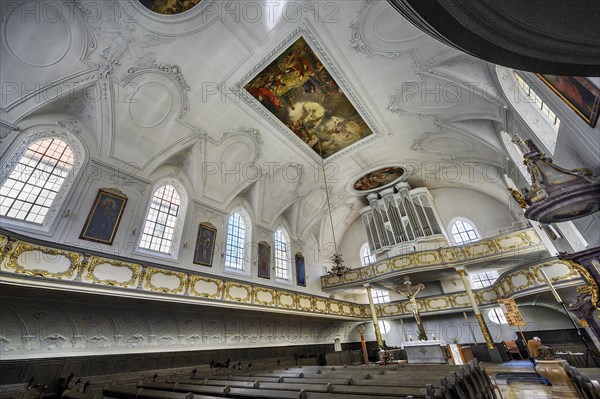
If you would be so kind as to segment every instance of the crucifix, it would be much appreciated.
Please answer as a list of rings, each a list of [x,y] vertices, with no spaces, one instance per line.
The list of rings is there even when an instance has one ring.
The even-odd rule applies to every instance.
[[[404,276],[404,281],[403,285],[396,288],[396,292],[406,297],[410,301],[412,309],[412,313],[416,320],[419,333],[419,337],[426,337],[425,331],[419,311],[417,306],[416,297],[420,291],[424,288],[423,282],[413,286],[410,281],[408,276]]]

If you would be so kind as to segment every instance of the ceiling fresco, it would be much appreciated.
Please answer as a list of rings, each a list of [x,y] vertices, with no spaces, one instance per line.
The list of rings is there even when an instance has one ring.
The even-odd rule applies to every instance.
[[[192,9],[194,7],[199,4],[203,0],[139,0],[142,5],[148,9],[154,12],[165,15],[174,15],[182,13]]]
[[[324,159],[372,134],[371,130],[314,52],[301,36],[296,41],[245,85],[245,89],[270,112],[316,153]]]
[[[394,182],[404,175],[405,170],[401,167],[385,167],[368,173],[356,180],[353,186],[354,190],[361,191],[368,191],[383,187]]]

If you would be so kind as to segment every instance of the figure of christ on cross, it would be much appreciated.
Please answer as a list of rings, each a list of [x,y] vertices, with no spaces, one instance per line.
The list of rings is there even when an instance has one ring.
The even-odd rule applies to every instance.
[[[419,337],[426,337],[426,334],[419,311],[417,306],[416,297],[420,291],[424,288],[423,282],[413,286],[410,281],[408,276],[404,276],[404,281],[403,285],[396,288],[396,292],[408,298],[412,306],[412,313],[416,320],[419,333]]]

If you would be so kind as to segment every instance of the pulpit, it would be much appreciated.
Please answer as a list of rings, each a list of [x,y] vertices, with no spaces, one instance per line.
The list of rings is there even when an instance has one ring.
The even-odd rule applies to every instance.
[[[446,343],[441,340],[423,340],[419,341],[414,341],[404,342],[402,345],[406,352],[407,360],[409,364],[413,363],[432,364],[446,364],[448,363],[446,351]]]

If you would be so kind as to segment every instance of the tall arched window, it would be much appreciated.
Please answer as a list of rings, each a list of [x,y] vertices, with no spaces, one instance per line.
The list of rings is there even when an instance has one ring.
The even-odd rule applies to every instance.
[[[290,270],[289,241],[289,237],[287,233],[284,228],[280,228],[275,232],[274,239],[275,261],[275,274],[277,279],[289,280],[291,275]]]
[[[243,216],[239,211],[235,211],[230,215],[228,223],[225,258],[225,266],[233,269],[244,270],[244,254],[246,238],[246,223]]]
[[[452,225],[451,229],[451,233],[454,241],[456,245],[460,245],[476,241],[480,239],[476,230],[473,224],[469,221],[465,219],[457,219]]]
[[[173,241],[177,219],[180,214],[181,199],[177,190],[171,185],[163,185],[156,190],[153,195],[148,212],[142,236],[140,242],[140,247],[146,249],[163,253],[170,253]]]
[[[11,218],[39,224],[43,223],[46,217],[67,177],[73,169],[74,163],[74,155],[70,146],[64,141],[58,138],[48,137],[34,142],[29,145],[0,188],[0,215]]]
[[[372,254],[368,243],[366,243],[361,247],[360,254],[360,258],[362,266],[366,266],[376,261],[375,257]]]

